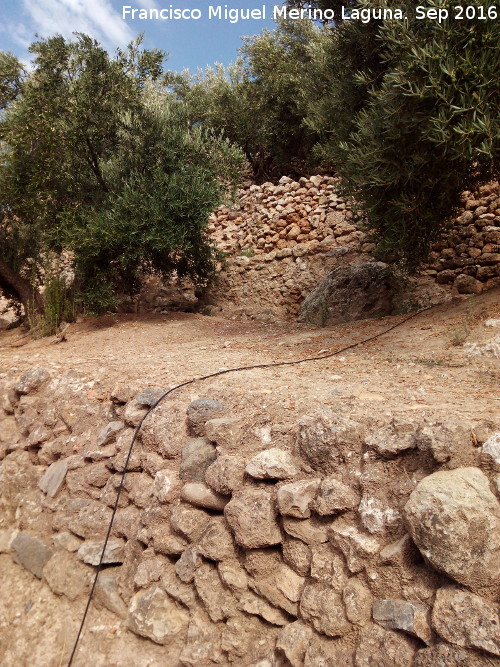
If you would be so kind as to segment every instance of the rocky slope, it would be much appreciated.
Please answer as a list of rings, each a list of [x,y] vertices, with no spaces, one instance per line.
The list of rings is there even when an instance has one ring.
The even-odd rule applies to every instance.
[[[498,293],[478,296],[473,317],[467,302],[419,315],[387,336],[333,358],[304,365],[224,376],[174,396],[147,417],[130,460],[98,589],[74,664],[119,665],[239,665],[251,667],[322,666],[495,665],[500,657],[498,602],[500,574],[500,422],[498,382]],[[399,320],[380,320],[320,331],[308,327],[232,329],[222,320],[185,315],[179,320],[115,322],[109,329],[75,329],[66,342],[53,347],[43,340],[0,352],[3,368],[0,422],[0,563],[4,575],[0,608],[0,647],[5,665],[60,665],[68,658],[102,546],[133,431],[164,388],[187,377],[245,363],[297,359],[376,334]],[[452,340],[456,325],[468,321],[467,348]],[[15,331],[2,339],[14,343]]]

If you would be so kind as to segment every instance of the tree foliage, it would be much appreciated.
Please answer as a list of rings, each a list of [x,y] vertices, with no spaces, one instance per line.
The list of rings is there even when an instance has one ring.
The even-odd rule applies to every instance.
[[[112,58],[98,43],[82,34],[73,42],[58,36],[37,42],[30,48],[35,57],[33,71],[21,81],[15,94],[9,95],[0,125],[4,157],[0,169],[0,223],[1,259],[10,272],[0,270],[0,283],[12,295],[25,301],[11,278],[12,271],[36,288],[48,255],[66,250],[73,250],[76,275],[85,306],[99,312],[114,305],[117,293],[136,289],[140,273],[152,273],[188,275],[197,283],[205,283],[214,269],[215,252],[204,232],[209,213],[222,201],[225,185],[236,178],[242,162],[239,153],[226,140],[205,128],[190,126],[185,105],[162,90],[159,84],[164,56],[160,51],[140,51],[140,40]],[[12,61],[4,59],[0,79],[7,91],[12,90]]]

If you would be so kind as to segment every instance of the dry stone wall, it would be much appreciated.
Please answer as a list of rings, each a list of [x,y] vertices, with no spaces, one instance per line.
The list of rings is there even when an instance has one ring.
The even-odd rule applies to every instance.
[[[273,317],[292,318],[296,316],[305,297],[328,272],[339,266],[373,260],[373,245],[358,223],[348,203],[336,193],[337,179],[326,176],[314,176],[297,181],[284,176],[278,184],[248,185],[239,191],[239,205],[234,208],[223,207],[214,213],[210,221],[209,230],[219,249],[227,254],[226,266],[219,272],[217,285],[211,290],[210,298],[212,303],[233,314],[268,319]],[[459,293],[476,293],[500,284],[500,195],[498,182],[480,188],[478,193],[464,192],[464,210],[456,217],[450,230],[432,249],[429,263],[423,267],[420,284],[429,286],[433,283]],[[428,298],[446,293],[436,287],[428,289]]]
[[[164,664],[198,666],[304,667],[351,665],[358,667],[495,665],[500,657],[499,583],[500,579],[500,424],[387,418],[386,422],[356,414],[323,410],[303,416],[293,426],[267,421],[253,428],[219,396],[187,402],[177,398],[148,415],[132,455],[94,600],[115,615],[124,632],[142,637],[141,659],[161,647]],[[0,550],[81,612],[99,558],[134,428],[164,390],[151,386],[138,393],[120,383],[107,395],[96,395],[92,382],[71,371],[60,377],[40,367],[4,384],[0,393]],[[127,656],[128,665],[139,657]]]

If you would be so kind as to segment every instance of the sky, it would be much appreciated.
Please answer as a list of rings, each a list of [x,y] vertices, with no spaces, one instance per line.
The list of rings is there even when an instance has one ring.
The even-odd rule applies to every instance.
[[[144,48],[156,47],[170,53],[165,68],[180,71],[185,68],[194,70],[219,62],[227,64],[236,58],[242,35],[253,35],[273,26],[272,7],[281,1],[251,0],[227,0],[220,5],[223,13],[226,7],[230,10],[241,9],[262,12],[263,1],[266,5],[265,17],[242,19],[239,13],[237,22],[215,16],[209,19],[209,7],[219,7],[217,0],[121,0],[0,0],[0,49],[12,52],[25,62],[29,60],[28,48],[37,33],[41,38],[59,33],[70,39],[73,32],[83,32],[95,38],[112,54],[117,47],[123,47],[140,34],[144,32]],[[185,18],[161,20],[140,20],[138,11],[132,19],[131,10],[172,9],[184,10]],[[201,18],[195,19],[196,10],[200,11]],[[124,7],[129,7],[124,18]]]

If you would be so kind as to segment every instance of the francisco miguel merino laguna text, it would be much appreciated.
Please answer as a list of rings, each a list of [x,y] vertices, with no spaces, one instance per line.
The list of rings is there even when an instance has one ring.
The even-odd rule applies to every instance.
[[[122,19],[155,20],[200,20],[204,15],[210,20],[225,20],[231,23],[236,23],[241,20],[263,20],[267,18],[268,7],[264,5],[254,8],[231,8],[226,5],[210,5],[203,11],[198,8],[179,8],[171,5],[161,8],[136,8],[130,5],[122,5]],[[275,5],[270,12],[273,19],[301,19],[305,18],[318,21],[329,21],[335,18],[335,12],[331,9],[322,10],[315,8],[297,9],[279,5]],[[342,7],[341,12],[341,19],[359,20],[364,23],[374,19],[393,19],[400,20],[405,18],[401,9],[384,9],[374,8],[354,9]]]

